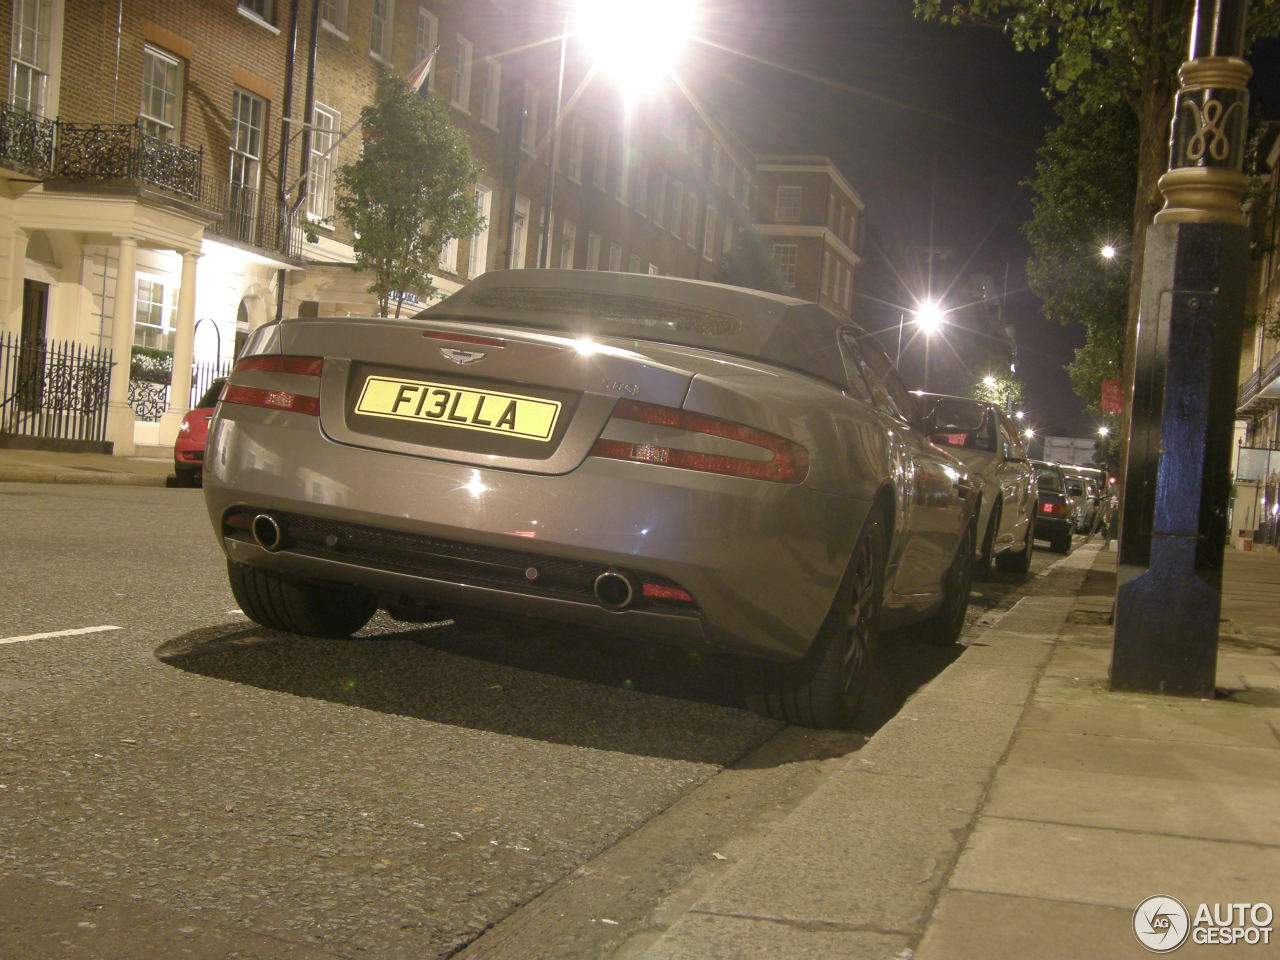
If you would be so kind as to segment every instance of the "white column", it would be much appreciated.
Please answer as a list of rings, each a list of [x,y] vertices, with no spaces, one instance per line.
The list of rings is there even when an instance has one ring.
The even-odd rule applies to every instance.
[[[161,419],[158,438],[162,445],[173,444],[183,417],[189,410],[191,371],[193,356],[197,282],[197,263],[200,253],[188,251],[182,254],[183,260],[178,300],[171,384],[168,401],[168,407]]]
[[[128,396],[134,323],[135,317],[137,239],[132,237],[121,237],[119,241],[119,256],[116,283],[111,345],[113,362],[110,375],[107,426],[107,440],[113,443],[113,454],[123,456],[130,456],[135,452],[134,433],[135,416],[128,402]]]

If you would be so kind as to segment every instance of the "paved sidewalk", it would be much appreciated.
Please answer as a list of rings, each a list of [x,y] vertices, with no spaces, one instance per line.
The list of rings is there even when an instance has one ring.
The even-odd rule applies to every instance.
[[[165,486],[167,477],[174,473],[172,457],[119,457],[107,454],[75,453],[16,449],[0,449],[0,482],[111,484],[152,486]]]
[[[1222,696],[1209,702],[1114,693],[1105,689],[1112,632],[1106,622],[1114,591],[1115,554],[1093,542],[1053,566],[1027,597],[914,698],[811,797],[728,870],[710,892],[641,953],[623,953],[661,960],[727,958],[961,960],[1102,960],[1151,956],[1133,933],[1134,908],[1156,894],[1176,897],[1194,914],[1200,904],[1265,903],[1280,911],[1280,556],[1229,552],[1218,678]],[[1280,953],[1275,929],[1270,946],[1184,944],[1178,956],[1274,957]]]

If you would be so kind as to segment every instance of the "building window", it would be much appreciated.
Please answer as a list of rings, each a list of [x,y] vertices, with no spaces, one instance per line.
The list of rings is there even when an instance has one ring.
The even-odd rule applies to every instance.
[[[574,222],[562,218],[561,224],[562,228],[561,233],[560,256],[559,264],[561,268],[570,269],[574,268],[574,261],[576,241],[576,228]]]
[[[443,271],[457,275],[458,270],[458,261],[459,243],[458,238],[454,237],[446,241],[441,248],[438,258],[438,265]]]
[[[490,188],[477,184],[476,191],[477,212],[482,219],[482,225],[478,232],[471,238],[468,274],[471,278],[478,276],[487,270],[489,227],[492,199],[492,192]]]
[[[181,107],[182,81],[182,61],[156,48],[146,45],[144,49],[142,92],[142,101],[140,109],[140,121],[143,134],[160,140],[173,141],[177,139]]]
[[[453,106],[465,112],[470,112],[471,77],[473,54],[473,44],[460,34],[456,36],[455,53],[455,68],[451,101]]]
[[[660,275],[660,271],[657,265],[651,262],[648,266],[648,275],[655,276]]]
[[[721,221],[721,259],[727,258],[731,248],[735,233],[734,229],[734,225],[730,217],[726,216],[722,216]]]
[[[495,60],[487,57],[483,62],[481,71],[484,85],[482,93],[481,122],[493,129],[498,129],[500,113],[501,73],[501,65]]]
[[[268,24],[274,24],[275,12],[275,0],[239,0],[239,7],[255,15]]]
[[[435,15],[425,7],[420,6],[418,10],[415,45],[415,65],[420,64],[435,52],[438,44],[438,21]],[[434,58],[422,87],[429,90],[434,89],[434,78],[436,66]]]
[[[266,103],[262,98],[237,88],[233,93],[233,100],[230,156],[228,221],[235,239],[250,240],[254,239],[253,226],[255,221],[264,137]]]
[[[634,273],[642,273],[643,264],[640,255],[632,253],[629,258],[629,272]]]
[[[348,0],[321,0],[320,15],[322,21],[341,33],[345,34],[347,29]]]
[[[713,183],[721,183],[721,148],[718,141],[713,140],[711,144],[710,175]]]
[[[508,267],[513,269],[525,266],[526,258],[527,231],[530,208],[530,202],[526,197],[517,196],[511,233],[511,244],[509,255]]]
[[[779,222],[799,221],[801,217],[802,188],[798,186],[778,186],[776,197],[775,217]]]
[[[392,55],[392,27],[394,20],[394,0],[372,0],[371,9],[370,53],[384,61],[390,62]]]
[[[665,217],[667,205],[667,176],[664,170],[658,169],[653,174],[654,184],[651,191],[654,221],[659,228],[665,226]]]
[[[532,84],[525,82],[523,88],[523,103],[520,142],[521,147],[526,153],[535,154],[537,145],[538,105],[536,88]]]
[[[133,345],[155,349],[172,351],[174,347],[174,328],[173,319],[176,313],[177,286],[167,289],[162,282],[156,279],[139,276],[137,280],[135,317]]]
[[[591,270],[600,270],[601,239],[600,236],[589,231],[587,243],[587,252],[586,269]]]
[[[593,167],[593,186],[603,191],[607,189],[608,167],[610,150],[608,132],[602,123],[597,122],[594,126],[594,145],[595,151]]]
[[[583,174],[584,158],[584,124],[574,118],[570,129],[568,157],[568,176],[577,183],[581,183]]]
[[[780,279],[784,287],[793,288],[796,283],[796,268],[798,260],[798,246],[790,244],[773,244],[772,249],[772,257],[778,269]]]
[[[832,263],[829,251],[824,250],[822,266],[822,277],[821,294],[824,296],[829,296],[831,291],[832,269]]]
[[[337,132],[340,128],[340,113],[320,103],[316,103],[313,108],[308,179],[307,213],[313,218],[327,221],[333,214],[333,202],[335,159],[333,154]]]
[[[845,283],[844,294],[842,299],[842,303],[845,311],[849,311],[851,307],[852,289],[852,270],[846,266],[845,271]]]
[[[694,189],[690,188],[686,202],[685,211],[686,220],[684,231],[686,242],[692,248],[696,247],[696,238],[697,222],[700,205]]]
[[[632,203],[638,213],[642,216],[647,216],[648,186],[648,170],[646,161],[638,157],[634,170],[634,193],[631,198]]]
[[[716,246],[716,213],[709,200],[707,204],[703,249],[703,257],[708,260],[712,260],[715,254]]]
[[[608,267],[609,271],[620,272],[622,268],[623,251],[620,245],[611,242],[609,246],[609,254]]]
[[[16,108],[42,116],[47,106],[50,59],[50,38],[52,27],[52,0],[14,0],[12,8],[11,63],[9,101]]]
[[[671,231],[673,236],[680,240],[682,234],[684,213],[684,185],[682,181],[676,180],[673,185]]]

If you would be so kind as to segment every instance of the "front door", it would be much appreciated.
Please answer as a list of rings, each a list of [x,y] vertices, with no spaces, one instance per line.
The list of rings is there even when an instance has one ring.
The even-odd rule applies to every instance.
[[[20,410],[39,410],[43,400],[45,372],[45,335],[46,331],[49,284],[25,278],[20,343],[19,348],[17,394]]]

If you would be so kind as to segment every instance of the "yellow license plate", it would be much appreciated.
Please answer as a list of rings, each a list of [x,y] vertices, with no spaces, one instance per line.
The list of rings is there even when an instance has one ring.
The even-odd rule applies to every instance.
[[[561,409],[561,402],[513,394],[464,388],[448,384],[369,375],[355,408],[357,413],[402,420],[423,422],[543,441],[550,440]]]

